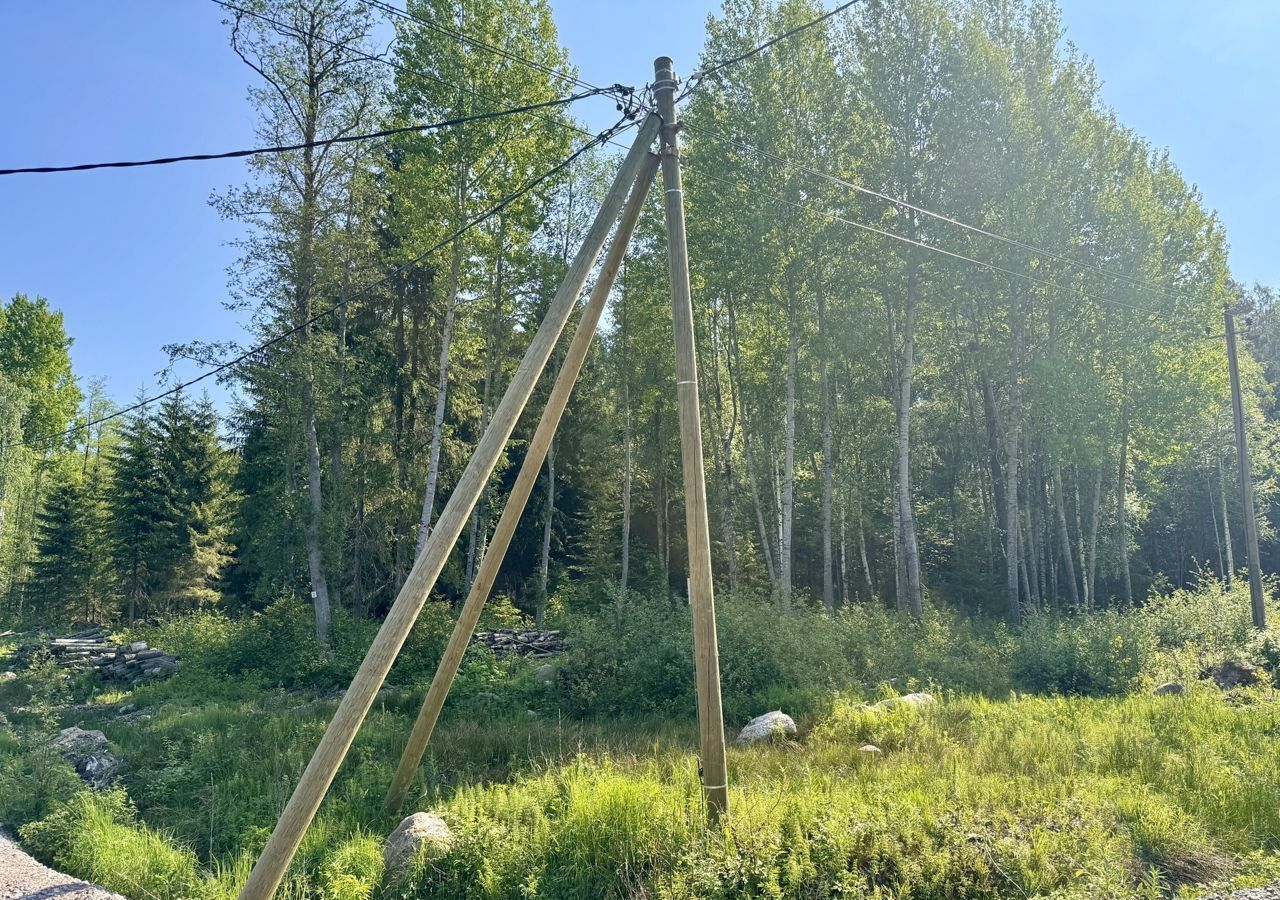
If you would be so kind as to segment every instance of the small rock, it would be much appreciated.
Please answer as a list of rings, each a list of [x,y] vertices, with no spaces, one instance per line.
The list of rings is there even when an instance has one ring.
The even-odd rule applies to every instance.
[[[538,667],[534,675],[541,681],[548,684],[552,683],[556,674],[556,667],[549,662]]]
[[[870,743],[862,745],[859,749],[859,752],[871,756],[882,755],[882,750],[878,747]]]
[[[98,730],[85,730],[75,726],[61,730],[58,737],[51,742],[51,747],[73,764],[78,774],[96,790],[104,790],[110,785],[122,764],[121,760],[112,753],[105,735]]]
[[[137,707],[133,704],[125,704],[117,708],[117,715],[125,715],[136,711]]]
[[[897,697],[885,699],[869,707],[874,710],[882,710],[904,705],[915,707],[921,707],[930,705],[936,702],[934,697],[926,692],[916,692]]]
[[[1180,695],[1184,693],[1185,689],[1181,683],[1175,682],[1166,682],[1155,688],[1153,693],[1156,695]]]
[[[4,683],[16,680],[18,676],[14,671],[5,671],[0,674],[0,683]]]
[[[1217,665],[1207,668],[1201,672],[1201,677],[1211,678],[1221,690],[1228,690],[1238,687],[1255,685],[1260,679],[1257,671],[1251,664],[1233,661],[1226,661]]]
[[[436,859],[448,852],[452,847],[455,839],[446,822],[436,814],[424,812],[417,812],[405,818],[387,838],[384,843],[383,856],[385,871],[388,878],[394,878],[421,857]]]
[[[797,729],[793,719],[781,711],[771,711],[753,719],[742,729],[737,738],[737,744],[749,744],[796,735]]]

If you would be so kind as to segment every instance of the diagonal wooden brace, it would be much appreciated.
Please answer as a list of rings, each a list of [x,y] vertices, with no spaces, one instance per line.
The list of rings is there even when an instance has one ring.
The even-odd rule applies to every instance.
[[[266,900],[275,893],[339,768],[478,499],[567,322],[639,171],[645,165],[659,125],[652,115],[645,120],[579,250],[464,471],[330,723],[239,896],[241,900]]]
[[[504,509],[483,558],[414,725],[386,799],[386,811],[400,809],[420,763],[462,659],[498,573],[585,360],[598,323],[626,252],[658,167],[658,156],[650,154],[642,165],[599,274],[583,312]]]

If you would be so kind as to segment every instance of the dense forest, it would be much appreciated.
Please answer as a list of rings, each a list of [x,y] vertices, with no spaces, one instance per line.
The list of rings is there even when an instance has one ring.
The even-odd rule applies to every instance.
[[[1099,98],[1099,80],[1049,4],[991,0],[869,0],[776,48],[692,81],[685,119],[687,206],[717,588],[787,608],[883,604],[920,615],[928,603],[1017,622],[1035,610],[1084,611],[1131,605],[1205,572],[1230,578],[1245,556],[1221,317],[1224,304],[1252,303],[1242,362],[1265,564],[1273,569],[1274,395],[1280,364],[1272,293],[1232,282],[1223,227],[1166,155],[1126,128]],[[284,596],[311,598],[321,642],[335,614],[376,619],[397,593],[567,265],[616,164],[609,147],[582,156],[456,239],[436,245],[592,139],[567,105],[431,131],[252,158],[243,185],[216,196],[217,211],[244,225],[229,303],[252,317],[245,346],[279,338],[224,373],[236,400],[221,413],[189,389],[119,414],[105,387],[70,369],[71,331],[50,300],[18,294],[0,312],[0,606],[7,620],[130,622],[205,607],[255,611]],[[683,516],[665,244],[656,189],[592,352],[496,587],[526,614],[685,593]],[[412,0],[406,12],[328,0],[263,0],[228,18],[229,49],[245,62],[262,142],[280,145],[552,101],[573,91],[548,4],[534,0]],[[455,602],[467,591],[554,372],[549,370],[439,583],[438,600]],[[704,60],[724,59],[823,12],[809,0],[729,0],[709,24]],[[244,350],[195,340],[169,351],[208,366]],[[442,20],[511,53],[505,57],[426,25]],[[389,17],[397,37],[389,57],[376,54],[372,32]]]

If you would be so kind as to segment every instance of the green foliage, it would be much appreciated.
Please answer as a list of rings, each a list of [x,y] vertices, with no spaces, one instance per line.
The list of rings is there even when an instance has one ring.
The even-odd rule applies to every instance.
[[[65,331],[62,314],[51,309],[44,297],[31,298],[19,292],[6,304],[0,304],[0,370],[5,380],[24,390],[28,398],[27,409],[23,418],[23,434],[25,439],[44,445],[58,432],[65,428],[82,397],[72,372],[69,350],[72,342]]]
[[[1216,578],[1202,576],[1191,586],[1153,595],[1146,605],[1143,616],[1149,620],[1161,647],[1169,649],[1195,648],[1206,659],[1216,659],[1243,652],[1252,656],[1251,648],[1257,648],[1269,638],[1258,632],[1252,624],[1248,583],[1246,579],[1236,579],[1230,583]],[[1268,613],[1273,616],[1274,605],[1269,596]]]
[[[563,898],[657,896],[678,898],[815,897],[1146,897],[1153,882],[1170,887],[1225,878],[1257,842],[1273,847],[1280,820],[1268,805],[1280,785],[1274,757],[1264,751],[1272,712],[1259,710],[1242,718],[1213,698],[1141,698],[1121,700],[959,700],[920,710],[903,707],[878,712],[841,700],[805,739],[803,750],[755,749],[733,751],[732,822],[722,831],[706,831],[692,756],[653,746],[647,759],[580,757],[504,784],[462,789],[438,809],[459,838],[454,850],[425,868],[399,897]],[[1225,826],[1227,816],[1243,816],[1259,829]],[[876,756],[858,749],[869,740],[884,751]],[[1226,758],[1248,771],[1211,763]]]
[[[229,677],[242,677],[261,687],[329,686],[351,677],[369,644],[376,626],[341,614],[335,619],[329,653],[315,639],[313,617],[309,607],[293,597],[282,597],[262,611],[236,619],[217,611],[198,611],[168,618],[157,625],[134,628],[128,633],[177,655],[182,659],[183,677],[213,685]]]
[[[92,607],[91,590],[93,573],[88,563],[90,543],[96,538],[87,496],[80,474],[65,464],[50,473],[51,484],[45,497],[43,507],[37,518],[38,534],[33,586],[40,594],[42,613],[45,621],[52,623],[88,619]]]
[[[83,788],[83,784],[72,766],[49,749],[26,749],[15,734],[0,731],[0,821],[7,823],[22,823],[34,821],[47,815],[59,804],[67,800]]]
[[[1133,689],[1152,665],[1158,651],[1158,639],[1151,622],[1141,614],[1123,614],[1109,610],[1103,613],[1074,617],[1035,615],[1028,620],[1019,636],[1011,663],[1015,683],[1029,691],[1093,696],[1123,694]]]
[[[413,674],[414,692],[387,691],[375,704],[289,874],[287,895],[338,898],[722,898],[819,896],[1149,898],[1187,884],[1264,877],[1280,838],[1280,764],[1272,751],[1277,700],[1264,686],[1224,700],[1215,686],[1191,682],[1184,696],[1151,697],[1150,682],[1185,654],[1258,662],[1266,640],[1226,625],[1197,644],[1194,632],[1242,590],[1206,582],[1200,590],[1152,600],[1139,609],[1072,619],[1036,615],[1019,631],[974,624],[952,612],[928,611],[923,621],[866,606],[831,616],[725,597],[720,622],[729,726],[778,705],[800,718],[800,735],[789,745],[730,749],[733,816],[723,831],[705,828],[697,776],[689,623],[683,608],[636,596],[620,611],[602,602],[598,619],[563,621],[571,648],[552,687],[533,677],[533,664],[470,651],[411,795],[444,817],[457,837],[455,849],[382,888],[379,840],[399,819],[381,811],[383,793],[420,700],[422,680]],[[233,895],[334,711],[332,693],[298,688],[338,674],[339,665],[292,647],[311,636],[309,608],[282,600],[260,614],[235,620],[205,611],[175,619],[145,636],[182,650],[185,668],[176,678],[134,692],[147,720],[77,711],[77,721],[103,729],[128,763],[123,782],[141,815],[120,794],[82,795],[68,765],[30,742],[0,736],[0,800],[34,850],[72,872],[141,896]],[[66,705],[73,696],[47,663],[2,688],[0,703]],[[937,704],[874,708],[862,699],[920,687],[936,692]],[[429,607],[416,652],[438,652],[452,615]],[[283,657],[271,665],[259,658],[271,646]],[[1010,695],[1010,688],[1075,696]]]
[[[922,622],[874,607],[849,607],[833,619],[811,610],[797,610],[785,615],[771,605],[741,597],[722,598],[717,610],[723,703],[729,722],[744,721],[769,709],[782,708],[796,715],[820,711],[832,690],[870,690],[884,682],[909,687],[938,684],[952,690],[1000,695],[1011,687],[1007,656],[1010,640],[1002,631],[985,629],[953,613],[930,609]],[[569,707],[576,712],[600,715],[635,714],[689,714],[695,704],[691,628],[687,607],[673,607],[664,600],[636,600],[620,613],[606,613],[595,619],[572,619],[564,625],[573,638],[559,681]]]
[[[118,447],[111,459],[111,480],[107,496],[110,552],[130,623],[137,616],[212,606],[218,601],[217,587],[229,560],[229,462],[217,439],[217,418],[208,399],[194,404],[179,392],[166,399],[158,411],[140,409],[125,423]]]
[[[23,841],[37,857],[63,870],[74,872],[107,888],[130,896],[155,898],[159,900],[187,900],[201,896],[208,887],[192,852],[174,845],[166,836],[136,822],[136,813],[123,791],[117,789],[98,794],[81,791],[48,816],[21,828]]]
[[[324,900],[370,900],[383,875],[383,859],[381,842],[373,836],[359,834],[343,842],[334,850],[322,867],[320,894]]]

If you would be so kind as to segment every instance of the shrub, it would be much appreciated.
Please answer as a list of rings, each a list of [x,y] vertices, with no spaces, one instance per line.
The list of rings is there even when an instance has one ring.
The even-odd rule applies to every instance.
[[[1024,691],[1091,696],[1125,693],[1135,688],[1143,675],[1157,660],[1158,638],[1151,622],[1141,614],[1108,611],[1075,617],[1038,613],[1029,617],[1018,637],[1012,659],[1012,674],[1015,686]]]
[[[890,683],[896,690],[932,686],[968,693],[982,693],[992,696],[1007,694],[1010,686],[1008,658],[1011,640],[1003,625],[989,626],[969,619],[954,610],[929,606],[920,622],[906,614],[887,610],[877,605],[860,605],[842,610],[836,620],[850,665],[856,678],[867,687]]]
[[[561,671],[561,685],[571,712],[596,715],[689,713],[695,705],[691,621],[688,610],[664,600],[637,596],[625,608],[610,610],[595,618],[573,618],[563,624],[571,638]]]
[[[51,750],[37,749],[24,752],[17,738],[0,731],[0,822],[12,824],[26,823],[47,815],[59,804],[66,801],[82,788],[83,784],[72,766]]]
[[[199,611],[167,619],[157,625],[136,627],[127,633],[130,638],[144,640],[181,657],[184,679],[188,684],[198,679],[216,684],[231,676],[243,678],[260,687],[295,687],[326,686],[350,677],[361,660],[377,624],[356,618],[341,610],[335,611],[331,627],[329,654],[317,643],[314,633],[314,614],[310,605],[292,597],[284,597],[257,613],[243,618],[232,618],[219,611]]]

